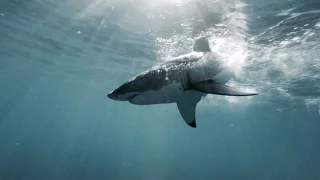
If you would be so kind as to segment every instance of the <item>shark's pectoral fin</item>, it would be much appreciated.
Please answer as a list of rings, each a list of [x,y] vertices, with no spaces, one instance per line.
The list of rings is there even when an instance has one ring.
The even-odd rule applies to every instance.
[[[196,128],[196,122],[195,115],[197,103],[200,101],[200,97],[186,97],[177,102],[177,105],[181,115],[185,122],[191,127]]]
[[[216,83],[212,80],[207,80],[205,81],[191,84],[191,89],[202,92],[212,94],[222,95],[231,96],[249,96],[258,95],[258,93],[256,92],[250,92],[236,89],[223,84]]]
[[[177,102],[177,105],[181,115],[185,122],[191,127],[196,128],[196,121],[195,116],[196,104],[190,103]]]

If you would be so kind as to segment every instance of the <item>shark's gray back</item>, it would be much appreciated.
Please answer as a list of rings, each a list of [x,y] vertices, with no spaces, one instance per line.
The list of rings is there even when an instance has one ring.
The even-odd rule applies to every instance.
[[[195,57],[197,58],[192,58],[188,59],[184,58],[178,59],[173,59],[173,60],[156,66],[140,74],[130,81],[135,81],[136,87],[134,87],[139,89],[138,92],[142,92],[150,90],[154,90],[155,91],[160,89],[165,86],[175,83],[180,83],[184,84],[189,79],[186,79],[188,74],[188,73],[195,63],[199,61],[202,57]]]

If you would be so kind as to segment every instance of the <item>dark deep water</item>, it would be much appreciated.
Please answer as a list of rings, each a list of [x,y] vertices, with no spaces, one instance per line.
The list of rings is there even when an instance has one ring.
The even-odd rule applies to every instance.
[[[126,179],[161,180],[165,179],[270,180],[320,180],[320,175],[320,39],[320,2],[316,0],[211,0],[162,0],[92,1],[76,0],[72,1],[52,0],[1,0],[0,6],[0,180],[35,180]],[[157,63],[190,51],[194,38],[206,34],[213,35],[214,50],[224,56],[234,67],[237,77],[229,82],[234,86],[251,86],[262,94],[255,97],[237,97],[207,96],[197,107],[197,129],[189,128],[181,118],[175,104],[147,106],[139,106],[107,99],[106,94],[130,78]]]

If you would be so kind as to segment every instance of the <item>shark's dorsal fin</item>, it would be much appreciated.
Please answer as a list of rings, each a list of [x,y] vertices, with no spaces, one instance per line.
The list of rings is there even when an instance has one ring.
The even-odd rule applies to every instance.
[[[197,104],[200,100],[201,99],[200,97],[186,96],[184,98],[177,102],[177,105],[181,115],[185,122],[191,127],[196,128],[196,118],[195,120],[196,108]]]
[[[226,85],[218,83],[215,83],[212,79],[196,83],[190,84],[190,88],[197,91],[210,94],[224,95],[229,96],[249,96],[258,95],[258,93],[256,92],[251,92],[235,89],[237,88],[230,87]]]
[[[207,37],[200,37],[202,38],[198,38],[195,42],[195,43],[193,47],[193,51],[198,52],[211,52],[210,44],[209,42],[209,38]]]

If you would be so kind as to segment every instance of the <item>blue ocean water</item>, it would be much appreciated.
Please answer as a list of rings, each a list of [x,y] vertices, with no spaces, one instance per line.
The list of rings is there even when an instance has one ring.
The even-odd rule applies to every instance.
[[[320,116],[320,2],[316,0],[111,0],[73,0],[69,1],[55,0],[1,0],[0,5],[0,175],[0,180],[72,180],[77,179],[148,180],[182,179],[253,180],[320,180],[320,142],[319,138]],[[183,121],[175,104],[163,105],[141,106],[109,100],[106,94],[137,74],[158,63],[191,51],[194,40],[202,35],[212,35],[213,51],[225,57],[225,61],[233,66],[237,76],[228,83],[233,86],[247,87],[259,91],[260,95],[252,97],[229,97],[209,95],[197,105],[197,128],[191,128]]]

